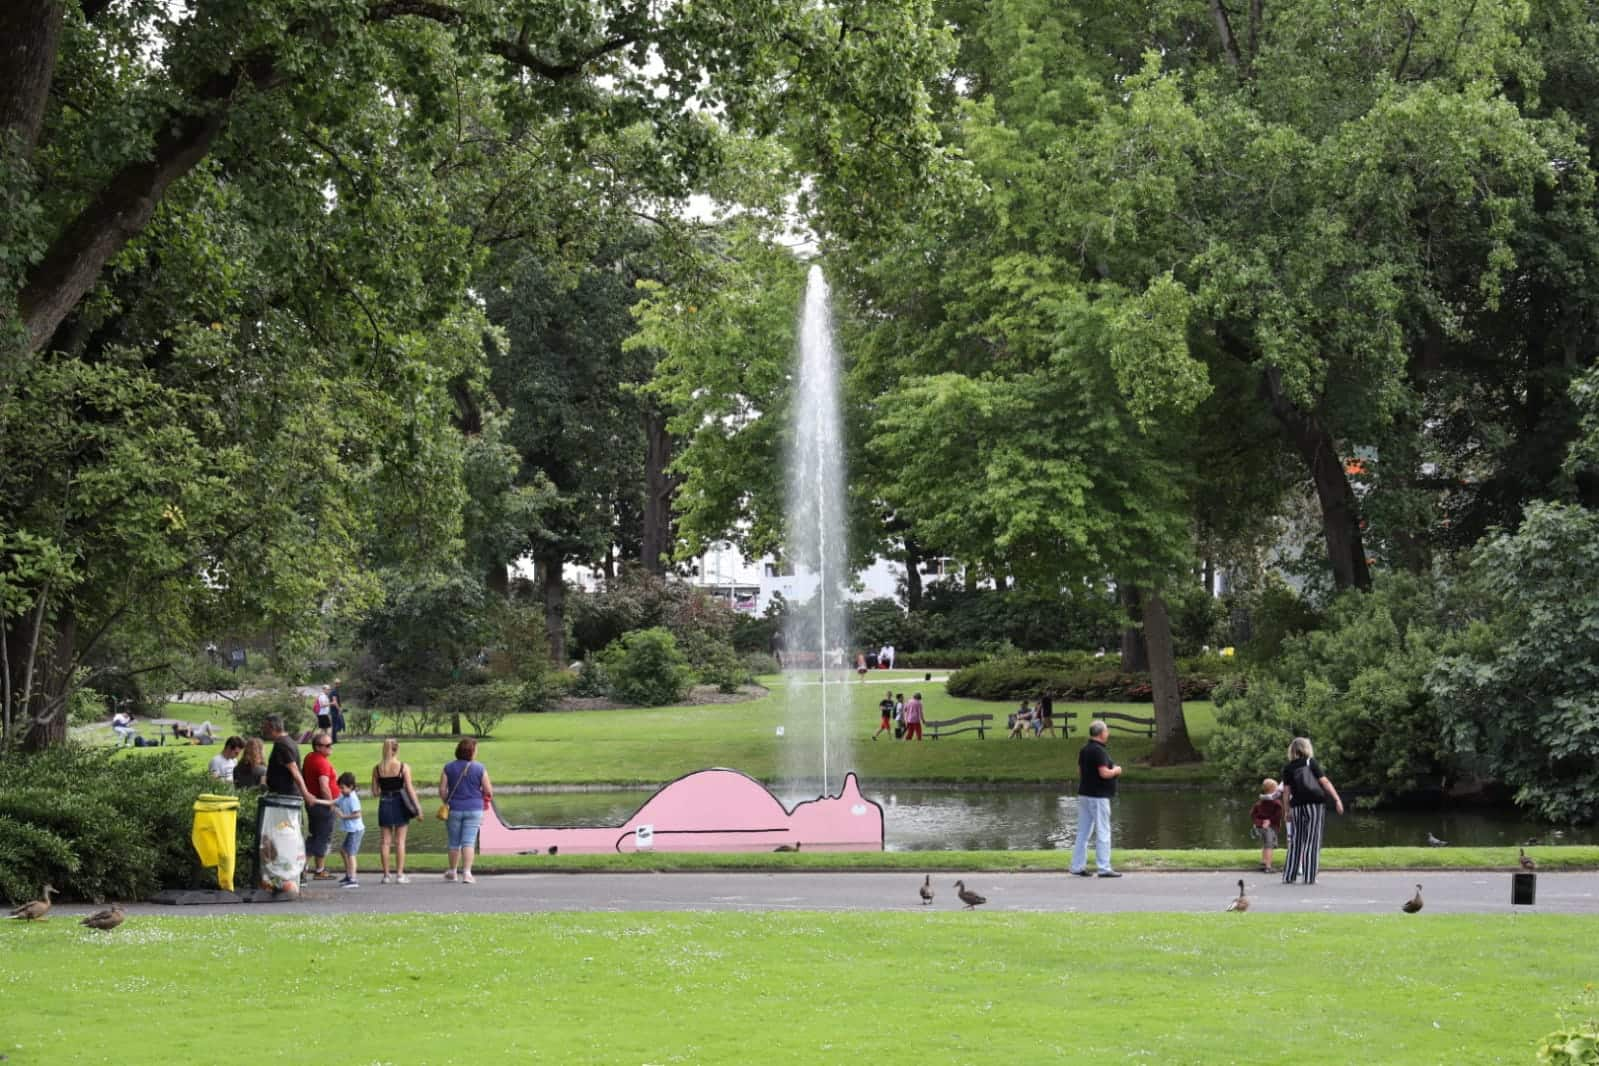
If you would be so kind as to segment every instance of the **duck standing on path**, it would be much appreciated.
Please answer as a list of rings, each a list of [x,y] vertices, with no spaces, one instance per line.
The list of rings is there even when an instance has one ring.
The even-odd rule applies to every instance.
[[[9,917],[22,920],[31,921],[44,920],[52,905],[50,897],[58,891],[51,885],[45,883],[40,899],[22,904],[11,911]]]
[[[920,897],[924,905],[928,905],[932,903],[934,899],[934,891],[931,885],[930,873],[924,878],[924,883],[919,890]]]
[[[1429,846],[1436,847],[1443,847],[1448,845],[1448,842],[1437,837],[1429,831],[1427,834],[1426,841]]]
[[[782,844],[773,849],[776,853],[792,853],[801,851],[801,843],[797,842],[793,844]]]
[[[110,931],[121,925],[125,918],[125,913],[119,904],[114,903],[108,908],[98,911],[83,918],[78,924],[103,931]]]
[[[1251,902],[1245,893],[1245,882],[1241,879],[1237,882],[1239,891],[1238,896],[1229,903],[1225,910],[1228,912],[1243,912],[1248,910]]]
[[[1537,866],[1536,860],[1526,855],[1524,849],[1518,849],[1519,853],[1518,863],[1521,869],[1531,872],[1536,870]]]
[[[1423,902],[1421,892],[1422,886],[1417,883],[1415,896],[1403,904],[1401,909],[1406,913],[1418,913],[1423,907]]]
[[[957,880],[954,886],[961,901],[966,904],[966,909],[972,909],[987,902],[986,897],[969,890],[964,886],[964,882]]]

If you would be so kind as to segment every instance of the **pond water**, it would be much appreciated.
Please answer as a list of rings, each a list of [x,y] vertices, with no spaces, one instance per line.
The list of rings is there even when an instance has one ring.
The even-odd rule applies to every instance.
[[[1004,790],[896,787],[865,792],[884,807],[886,850],[1023,850],[1069,848],[1075,843],[1076,805],[1074,794],[1051,789]],[[1249,835],[1248,811],[1254,799],[1202,789],[1124,790],[1112,804],[1113,846],[1120,848],[1257,848]],[[1328,818],[1327,846],[1423,845],[1429,832],[1455,845],[1513,845],[1534,837],[1553,844],[1549,827],[1507,809],[1459,807],[1439,810],[1356,811]],[[620,825],[651,796],[648,790],[502,794],[495,799],[504,818],[511,824],[573,826]],[[443,850],[444,825],[430,817],[413,824],[407,843],[415,851]],[[1599,828],[1565,829],[1559,844],[1599,844]],[[374,816],[365,848],[374,849],[378,837]],[[787,805],[816,795],[780,796]]]

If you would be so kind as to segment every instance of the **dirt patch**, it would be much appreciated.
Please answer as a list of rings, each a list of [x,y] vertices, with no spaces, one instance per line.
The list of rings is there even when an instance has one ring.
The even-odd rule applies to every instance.
[[[695,706],[749,702],[767,695],[768,690],[758,685],[744,685],[733,693],[721,693],[715,685],[696,685],[691,690],[689,696],[678,705]],[[552,709],[559,712],[631,709],[641,709],[634,705],[623,704],[603,697],[565,697]]]

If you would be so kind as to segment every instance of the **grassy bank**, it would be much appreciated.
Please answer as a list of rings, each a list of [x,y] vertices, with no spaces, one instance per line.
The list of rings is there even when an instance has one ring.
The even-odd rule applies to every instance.
[[[1046,915],[945,912],[905,914],[554,914],[550,915],[137,918],[109,937],[63,922],[0,929],[0,987],[41,990],[8,1012],[1,1048],[14,1065],[111,1063],[128,1066],[216,1060],[239,1048],[258,1062],[301,1061],[308,1054],[304,1010],[316,1003],[315,1056],[328,1061],[395,1064],[568,1063],[930,1063],[1358,1061],[1364,1063],[1526,1063],[1595,973],[1591,954],[1572,948],[1599,935],[1599,919],[1548,916],[1407,918],[1306,915]],[[205,1003],[236,1005],[212,1024]]]
[[[1067,870],[1070,850],[1032,851],[936,851],[849,853],[642,854],[587,856],[489,855],[478,860],[478,871],[611,871],[780,870],[922,871],[927,870],[1013,872]],[[1464,870],[1515,871],[1517,849],[1504,847],[1392,848],[1328,848],[1321,851],[1321,870]],[[1259,865],[1260,850],[1118,850],[1113,851],[1116,868],[1127,871],[1255,871]],[[1575,846],[1534,848],[1540,870],[1548,872],[1599,869],[1599,847]],[[416,872],[441,871],[446,867],[444,854],[410,852],[407,867]],[[375,852],[361,856],[364,868],[374,868],[377,861]]]
[[[818,743],[813,714],[791,709],[783,677],[762,678],[769,690],[765,696],[744,702],[692,707],[519,715],[505,720],[481,746],[479,755],[498,784],[658,784],[707,766],[731,766],[767,782],[780,777],[788,750]],[[1060,709],[1077,711],[1076,732],[1068,738],[1007,739],[1003,726],[1011,706],[946,696],[942,685],[921,682],[918,675],[891,676],[848,685],[844,722],[855,739],[852,765],[866,781],[1045,784],[1076,778],[1075,757],[1089,718],[1101,710],[1148,715],[1150,707],[1130,704],[1070,704]],[[970,713],[993,713],[1000,728],[980,740],[974,732],[920,743],[870,739],[878,724],[877,702],[890,684],[896,691],[922,691],[929,719],[942,719]],[[1136,766],[1151,748],[1151,741],[1112,730],[1112,746],[1116,759],[1131,766],[1125,783],[1196,783],[1212,779],[1204,764],[1153,769]],[[404,740],[401,753],[425,783],[436,781],[439,768],[453,756],[454,739]],[[363,780],[380,753],[376,741],[350,740],[334,749],[338,769],[354,769]],[[1189,703],[1184,710],[1194,743],[1202,745],[1215,728],[1214,707],[1207,703]],[[170,706],[174,717],[209,718],[225,729],[231,724],[221,707]],[[216,749],[198,747],[179,750],[202,765]],[[801,685],[795,694],[802,699],[810,692]]]

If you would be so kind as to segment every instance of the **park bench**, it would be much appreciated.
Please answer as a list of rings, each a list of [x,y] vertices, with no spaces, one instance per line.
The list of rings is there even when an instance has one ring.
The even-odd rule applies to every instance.
[[[984,737],[986,730],[992,728],[993,714],[983,713],[964,715],[945,720],[927,720],[923,723],[929,739],[937,739],[941,736],[973,731],[977,732],[980,739]]]
[[[1152,739],[1155,734],[1155,719],[1151,717],[1136,716],[1115,712],[1102,712],[1093,716],[1105,721],[1108,727],[1126,732],[1140,733]],[[1062,737],[1069,736],[1078,716],[1078,712],[1073,710],[1064,711],[1056,709],[1051,720],[1060,724]],[[1053,731],[1051,726],[1045,731]]]

